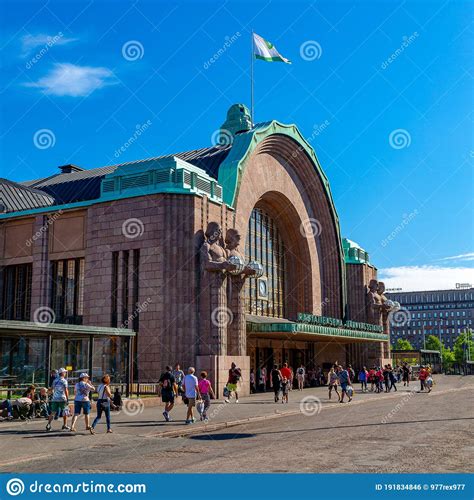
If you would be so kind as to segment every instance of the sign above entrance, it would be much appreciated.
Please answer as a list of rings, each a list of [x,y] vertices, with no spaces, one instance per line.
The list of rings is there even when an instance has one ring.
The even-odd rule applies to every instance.
[[[336,328],[344,326],[346,328],[360,331],[364,331],[376,333],[382,333],[383,329],[380,325],[376,325],[348,320],[344,322],[342,319],[314,315],[307,313],[298,313],[296,322],[314,325],[335,327]]]

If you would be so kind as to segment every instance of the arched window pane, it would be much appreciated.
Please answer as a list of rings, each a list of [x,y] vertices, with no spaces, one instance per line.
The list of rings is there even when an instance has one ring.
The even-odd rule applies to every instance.
[[[257,260],[263,265],[264,275],[267,279],[267,286],[268,296],[266,300],[259,297],[258,288],[258,280],[254,279],[247,280],[246,287],[246,309],[249,314],[276,317],[285,317],[284,293],[285,285],[285,256],[284,245],[277,226],[271,216],[261,209],[255,208],[252,212],[249,222],[245,253],[247,260]]]

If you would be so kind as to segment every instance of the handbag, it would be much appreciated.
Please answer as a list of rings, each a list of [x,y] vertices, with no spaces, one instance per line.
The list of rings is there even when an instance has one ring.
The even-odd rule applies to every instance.
[[[189,401],[189,399],[184,395],[183,394],[182,399],[183,403],[186,405],[188,405]]]
[[[226,385],[223,390],[223,396],[227,398],[227,396],[228,398],[230,393],[229,390]]]

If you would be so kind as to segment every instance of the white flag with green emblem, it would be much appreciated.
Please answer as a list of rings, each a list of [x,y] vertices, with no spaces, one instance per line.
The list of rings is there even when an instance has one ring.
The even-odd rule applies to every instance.
[[[253,33],[253,38],[254,54],[257,59],[261,59],[270,62],[282,62],[286,63],[291,64],[291,61],[283,57],[277,50],[273,44],[255,33]]]

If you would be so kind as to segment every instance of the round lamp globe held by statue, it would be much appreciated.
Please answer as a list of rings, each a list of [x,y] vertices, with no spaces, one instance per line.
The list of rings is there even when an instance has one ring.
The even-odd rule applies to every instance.
[[[395,303],[393,301],[389,300],[388,299],[385,303],[385,305],[388,306],[386,307],[391,309],[389,310],[394,310],[395,308]]]
[[[254,273],[253,277],[257,278],[261,278],[259,277],[263,276],[263,266],[257,261],[253,260],[248,263],[247,267],[254,270],[255,271],[255,275]]]
[[[233,270],[228,272],[234,275],[238,275],[242,273],[245,267],[244,261],[241,257],[234,255],[230,257],[229,256],[228,262],[237,267]]]

